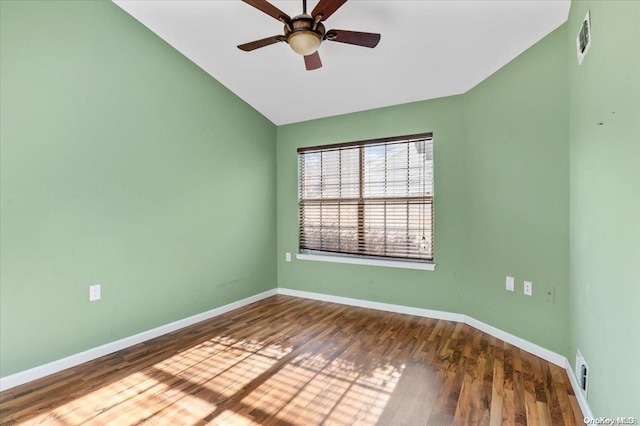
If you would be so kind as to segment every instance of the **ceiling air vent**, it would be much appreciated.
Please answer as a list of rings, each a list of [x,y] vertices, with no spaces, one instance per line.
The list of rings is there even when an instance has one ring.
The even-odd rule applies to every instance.
[[[581,64],[588,51],[591,44],[590,12],[588,10],[585,18],[582,23],[576,40],[577,55],[579,66]]]

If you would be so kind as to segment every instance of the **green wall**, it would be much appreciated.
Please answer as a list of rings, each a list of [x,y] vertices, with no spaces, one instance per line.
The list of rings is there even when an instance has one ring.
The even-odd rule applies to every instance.
[[[463,264],[459,255],[464,248],[463,234],[465,191],[463,168],[465,140],[463,122],[464,105],[462,97],[450,97],[437,100],[408,104],[278,127],[277,159],[278,203],[278,286],[287,288],[397,304],[456,312],[460,310],[458,300],[464,289],[458,279]],[[296,147],[366,139],[397,135],[434,132],[435,183],[435,215],[436,221],[435,244],[437,268],[435,272],[296,260],[290,263],[285,262],[284,252],[298,253],[297,156]]]
[[[571,344],[570,361],[574,361],[576,347],[580,349],[590,367],[589,404],[596,416],[634,416],[640,419],[640,370],[637,366],[640,349],[640,170],[640,1],[574,1],[568,24],[570,139],[570,171],[571,187],[570,208]],[[581,66],[576,61],[575,38],[588,9],[591,13],[592,45]]]
[[[276,287],[275,234],[276,215],[275,154],[276,129],[274,125],[111,2],[101,1],[0,1],[0,132],[0,230],[0,375],[5,376],[177,320]],[[102,283],[102,301],[88,302],[88,285]]]
[[[569,185],[568,158],[566,27],[562,26],[463,96],[465,102],[466,158],[464,170],[467,199],[464,221],[465,249],[463,282],[467,285],[461,297],[461,308],[464,313],[559,353],[566,354],[568,349],[568,312],[569,300],[568,251]],[[505,291],[505,279],[507,275],[515,277],[515,293]],[[525,280],[533,282],[533,296],[524,296],[523,290]],[[555,301],[546,300],[547,285],[555,289]]]
[[[277,159],[278,163],[278,286],[282,287],[416,307],[464,313],[560,353],[566,353],[568,348],[568,198],[569,194],[566,61],[565,28],[561,27],[475,88],[464,95],[385,108],[278,127]],[[284,252],[297,252],[297,147],[415,133],[434,132],[435,180],[435,260],[437,267],[434,272],[292,260],[291,264],[284,261]],[[517,278],[516,293],[504,291],[506,274]],[[546,302],[542,289],[548,285],[555,286],[556,302]],[[523,296],[524,279],[534,281],[533,297]]]

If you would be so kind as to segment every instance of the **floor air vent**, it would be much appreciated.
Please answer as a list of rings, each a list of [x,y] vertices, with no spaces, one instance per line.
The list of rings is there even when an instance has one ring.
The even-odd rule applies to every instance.
[[[581,390],[586,399],[587,396],[588,386],[588,380],[589,368],[582,354],[578,348],[576,355],[575,368],[575,374],[579,384]]]

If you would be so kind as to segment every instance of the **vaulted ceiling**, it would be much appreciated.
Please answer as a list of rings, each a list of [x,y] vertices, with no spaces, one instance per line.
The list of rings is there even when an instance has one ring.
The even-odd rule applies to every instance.
[[[240,51],[236,45],[282,33],[284,27],[277,20],[239,0],[112,0],[118,5],[277,125],[285,124],[380,107],[465,93],[566,21],[571,0],[388,0],[350,0],[325,22],[327,28],[381,33],[382,37],[377,47],[372,49],[337,43],[324,42],[319,50],[324,67],[313,71],[306,71],[302,57],[292,51],[286,43],[279,43],[250,52]],[[302,0],[279,0],[271,3],[292,17],[302,12]],[[312,10],[317,1],[309,0],[308,11]]]

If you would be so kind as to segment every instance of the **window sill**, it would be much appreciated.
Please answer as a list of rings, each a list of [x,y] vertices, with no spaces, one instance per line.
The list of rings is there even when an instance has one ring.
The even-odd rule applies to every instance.
[[[436,263],[414,262],[410,261],[374,259],[343,256],[337,256],[313,254],[296,254],[296,260],[321,261],[321,262],[342,263],[375,266],[420,270],[435,271]]]

